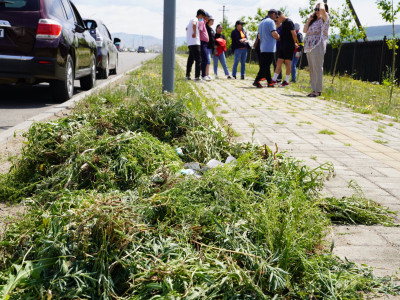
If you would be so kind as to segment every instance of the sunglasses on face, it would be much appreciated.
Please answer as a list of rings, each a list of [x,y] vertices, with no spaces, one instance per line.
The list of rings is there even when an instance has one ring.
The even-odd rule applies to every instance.
[[[320,8],[316,8],[313,10],[317,11],[320,11]]]

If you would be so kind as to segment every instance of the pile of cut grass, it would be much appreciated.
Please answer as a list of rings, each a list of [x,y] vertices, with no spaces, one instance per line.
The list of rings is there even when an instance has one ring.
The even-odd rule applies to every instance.
[[[331,222],[326,210],[336,204],[336,199],[323,199],[319,192],[332,167],[328,163],[312,170],[295,159],[252,144],[235,143],[208,119],[201,107],[213,104],[190,92],[190,85],[179,81],[176,95],[160,95],[155,92],[160,86],[160,61],[156,60],[132,75],[127,91],[120,90],[87,99],[68,117],[51,123],[35,124],[26,135],[27,142],[21,157],[16,158],[10,172],[0,177],[1,200],[25,202],[28,208],[25,216],[8,227],[1,237],[0,290],[2,298],[19,299],[39,298],[120,299],[228,299],[312,298],[362,298],[365,292],[396,294],[399,290],[389,278],[375,278],[370,269],[357,267],[352,262],[342,261],[325,250],[324,235]],[[204,164],[211,159],[225,160],[231,154],[238,160],[207,171],[200,176],[181,176],[178,171],[187,162],[194,161]],[[377,224],[392,220],[378,210]],[[183,149],[183,157],[175,152],[176,147]],[[338,209],[349,209],[344,201]],[[351,220],[365,221],[352,215]],[[363,214],[376,213],[366,209]]]

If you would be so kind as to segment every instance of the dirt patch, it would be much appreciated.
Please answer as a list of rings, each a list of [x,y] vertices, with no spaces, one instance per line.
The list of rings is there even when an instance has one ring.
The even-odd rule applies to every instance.
[[[19,156],[21,153],[24,138],[20,135],[7,141],[6,143],[0,144],[0,173],[4,174],[8,172],[12,164],[10,158]],[[23,215],[25,210],[24,206],[19,204],[8,205],[4,203],[0,203],[0,233],[4,232],[5,229],[10,222],[17,217]]]
[[[11,166],[11,158],[13,157],[20,156],[24,138],[21,136],[15,136],[17,137],[11,139],[5,143],[4,144],[0,144],[0,173],[4,174],[8,172]]]
[[[2,203],[0,203],[0,229],[2,224],[2,223],[6,223],[8,219],[9,220],[19,215],[23,215],[25,211],[25,207],[22,205],[9,205]]]

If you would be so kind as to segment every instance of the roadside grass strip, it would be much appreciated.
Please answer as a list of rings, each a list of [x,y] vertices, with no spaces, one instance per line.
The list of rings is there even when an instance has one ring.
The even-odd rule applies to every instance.
[[[67,299],[304,299],[362,299],[367,294],[398,294],[400,290],[393,277],[378,278],[373,275],[372,269],[342,260],[331,254],[330,243],[325,238],[332,223],[395,226],[390,211],[367,199],[357,188],[353,197],[339,199],[323,197],[320,192],[326,179],[333,174],[333,167],[329,162],[313,169],[293,158],[260,145],[234,142],[232,133],[224,133],[214,119],[207,117],[206,110],[214,111],[215,100],[204,97],[199,87],[183,80],[183,69],[176,67],[176,93],[161,94],[161,58],[157,58],[131,74],[126,86],[87,98],[76,107],[71,115],[51,122],[34,124],[25,135],[26,140],[21,156],[14,159],[10,172],[0,176],[0,200],[9,203],[21,202],[26,206],[26,214],[8,223],[0,238],[0,299]],[[210,161],[222,161],[211,167]],[[237,159],[224,163],[231,156]]]

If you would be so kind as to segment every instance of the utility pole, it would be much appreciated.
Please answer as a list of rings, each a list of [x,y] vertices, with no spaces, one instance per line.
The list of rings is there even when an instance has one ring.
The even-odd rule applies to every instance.
[[[351,0],[346,0],[346,2],[350,10],[351,11],[357,25],[360,31],[364,32],[364,41],[368,41],[366,33],[363,28],[359,19],[352,4]]]
[[[230,11],[225,9],[225,4],[223,4],[223,10],[222,8],[223,16],[222,23],[226,22],[225,21],[225,11]],[[221,11],[220,9],[219,11]]]
[[[171,93],[174,92],[175,61],[175,39],[176,17],[176,0],[164,0],[164,17],[163,40],[163,75],[162,73],[163,92],[167,91]]]

